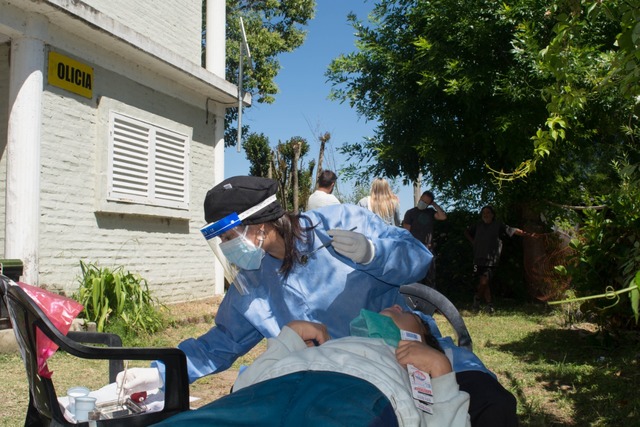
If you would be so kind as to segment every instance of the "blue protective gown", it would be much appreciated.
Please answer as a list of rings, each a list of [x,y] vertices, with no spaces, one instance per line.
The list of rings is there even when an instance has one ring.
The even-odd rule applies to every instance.
[[[336,253],[332,247],[324,248],[310,255],[307,264],[296,264],[287,277],[278,272],[283,262],[266,254],[259,270],[243,271],[252,286],[247,295],[240,295],[232,285],[220,305],[215,321],[216,325],[201,337],[184,341],[178,346],[187,355],[189,377],[191,382],[203,376],[225,370],[240,356],[246,353],[263,339],[277,336],[283,326],[294,320],[307,320],[325,324],[331,337],[336,338],[349,336],[349,323],[364,308],[373,311],[379,311],[394,304],[407,305],[398,291],[399,286],[418,281],[426,275],[432,256],[425,246],[404,229],[386,224],[375,214],[354,205],[341,204],[328,206],[304,213],[315,227],[313,241],[299,243],[299,251],[304,254],[330,240],[327,231],[333,229],[353,230],[365,235],[375,246],[375,258],[367,265],[358,264]]]

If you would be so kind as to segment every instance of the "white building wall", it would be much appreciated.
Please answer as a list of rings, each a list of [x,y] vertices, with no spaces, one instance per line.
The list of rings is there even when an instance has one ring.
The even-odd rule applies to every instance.
[[[104,14],[118,21],[191,61],[197,64],[201,64],[201,44],[202,0],[138,0],[134,1],[128,0],[84,0],[84,2]]]
[[[6,187],[6,174],[7,158],[6,153],[8,110],[7,103],[9,88],[9,44],[0,44],[0,242],[4,242],[5,236],[5,219]],[[0,258],[4,258],[4,245],[0,244]]]
[[[99,266],[111,268],[124,265],[125,269],[139,274],[146,278],[155,295],[166,301],[175,302],[211,296],[214,290],[214,256],[198,230],[204,223],[202,206],[205,194],[213,185],[213,122],[208,123],[202,110],[147,88],[120,75],[95,66],[94,100],[86,100],[54,87],[47,86],[44,94],[42,152],[43,163],[41,185],[40,284],[70,293],[77,289],[76,278],[80,272],[79,261],[97,262]],[[109,102],[123,107],[128,114],[138,115],[142,119],[156,117],[160,124],[188,129],[191,136],[190,193],[190,210],[180,212],[186,219],[136,215],[99,211],[97,202],[104,198],[101,182],[101,173],[107,139],[105,122],[109,109],[100,104]]]
[[[224,108],[212,99],[224,99],[227,106],[236,99],[233,85],[200,71],[200,1],[168,2],[144,1],[145,9],[137,2],[84,0],[89,4],[113,10],[103,13],[129,9],[128,17],[119,17],[128,28],[121,28],[96,12],[90,17],[85,16],[82,2],[65,4],[83,16],[75,22],[61,19],[50,25],[45,45],[56,52],[66,55],[94,68],[93,97],[88,99],[48,84],[46,75],[42,103],[41,166],[40,173],[39,286],[71,294],[77,290],[80,260],[112,268],[120,266],[147,279],[154,294],[166,302],[176,302],[206,297],[222,291],[222,277],[215,267],[214,256],[198,230],[204,223],[202,207],[205,194],[215,183],[215,177],[222,177]],[[190,136],[189,210],[157,209],[136,205],[136,214],[127,213],[131,205],[120,203],[115,210],[104,197],[104,167],[108,129],[105,125],[108,109],[114,107],[126,109],[122,112]],[[4,248],[5,232],[6,147],[8,111],[9,45],[0,43],[0,244]],[[0,1],[0,40],[21,34],[22,27],[13,25],[26,15],[11,4]],[[94,26],[116,31],[117,37],[102,38],[106,32],[78,32],[75,26],[94,17]],[[123,49],[122,37],[142,42],[141,50],[150,49],[139,60]],[[149,44],[153,40],[197,65],[193,67]],[[172,68],[163,67],[149,57],[171,61]],[[201,89],[203,80],[223,93]],[[195,77],[187,80],[182,73],[174,80],[178,68]],[[46,9],[45,3],[33,2],[25,5]],[[180,3],[180,13],[170,13],[172,5]],[[180,37],[169,35],[176,27],[182,31]],[[44,15],[54,19],[64,15],[57,12]],[[176,17],[181,13],[188,15],[188,19]],[[197,25],[188,21],[197,18]]]

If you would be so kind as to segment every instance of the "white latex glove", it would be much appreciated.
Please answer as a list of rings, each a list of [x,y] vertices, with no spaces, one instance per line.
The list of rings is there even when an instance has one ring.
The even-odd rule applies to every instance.
[[[125,393],[132,393],[157,389],[163,386],[163,382],[161,377],[157,368],[129,368],[126,372],[126,377],[125,374],[125,370],[117,374],[116,382],[118,388],[124,387]]]
[[[368,264],[373,260],[375,253],[375,249],[372,242],[366,238],[363,234],[354,231],[335,229],[331,229],[326,233],[333,238],[332,245],[335,251],[357,263],[364,264]]]

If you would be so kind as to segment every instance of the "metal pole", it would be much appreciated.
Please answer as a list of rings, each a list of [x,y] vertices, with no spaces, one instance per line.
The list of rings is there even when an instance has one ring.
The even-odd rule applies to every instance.
[[[243,64],[243,52],[244,50],[242,40],[240,43],[239,74],[238,81],[238,117],[237,140],[237,152],[240,152],[242,132],[242,100]]]

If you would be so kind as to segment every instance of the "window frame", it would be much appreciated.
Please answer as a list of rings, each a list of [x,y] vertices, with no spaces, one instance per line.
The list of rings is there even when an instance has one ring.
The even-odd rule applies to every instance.
[[[96,169],[94,199],[94,213],[99,216],[106,215],[120,215],[159,218],[169,220],[192,221],[191,202],[191,187],[193,179],[193,127],[180,121],[175,120],[166,115],[160,115],[152,109],[143,109],[117,99],[105,96],[100,96],[97,101],[96,122]],[[187,136],[188,146],[188,152],[186,191],[187,202],[182,208],[162,206],[143,203],[129,199],[115,198],[110,198],[108,194],[110,169],[109,163],[110,151],[110,116],[113,112]]]
[[[108,201],[131,203],[178,209],[189,209],[189,179],[190,139],[188,135],[148,121],[114,110],[109,110],[109,122],[107,178],[107,192],[106,197]],[[178,160],[177,165],[173,161]]]

